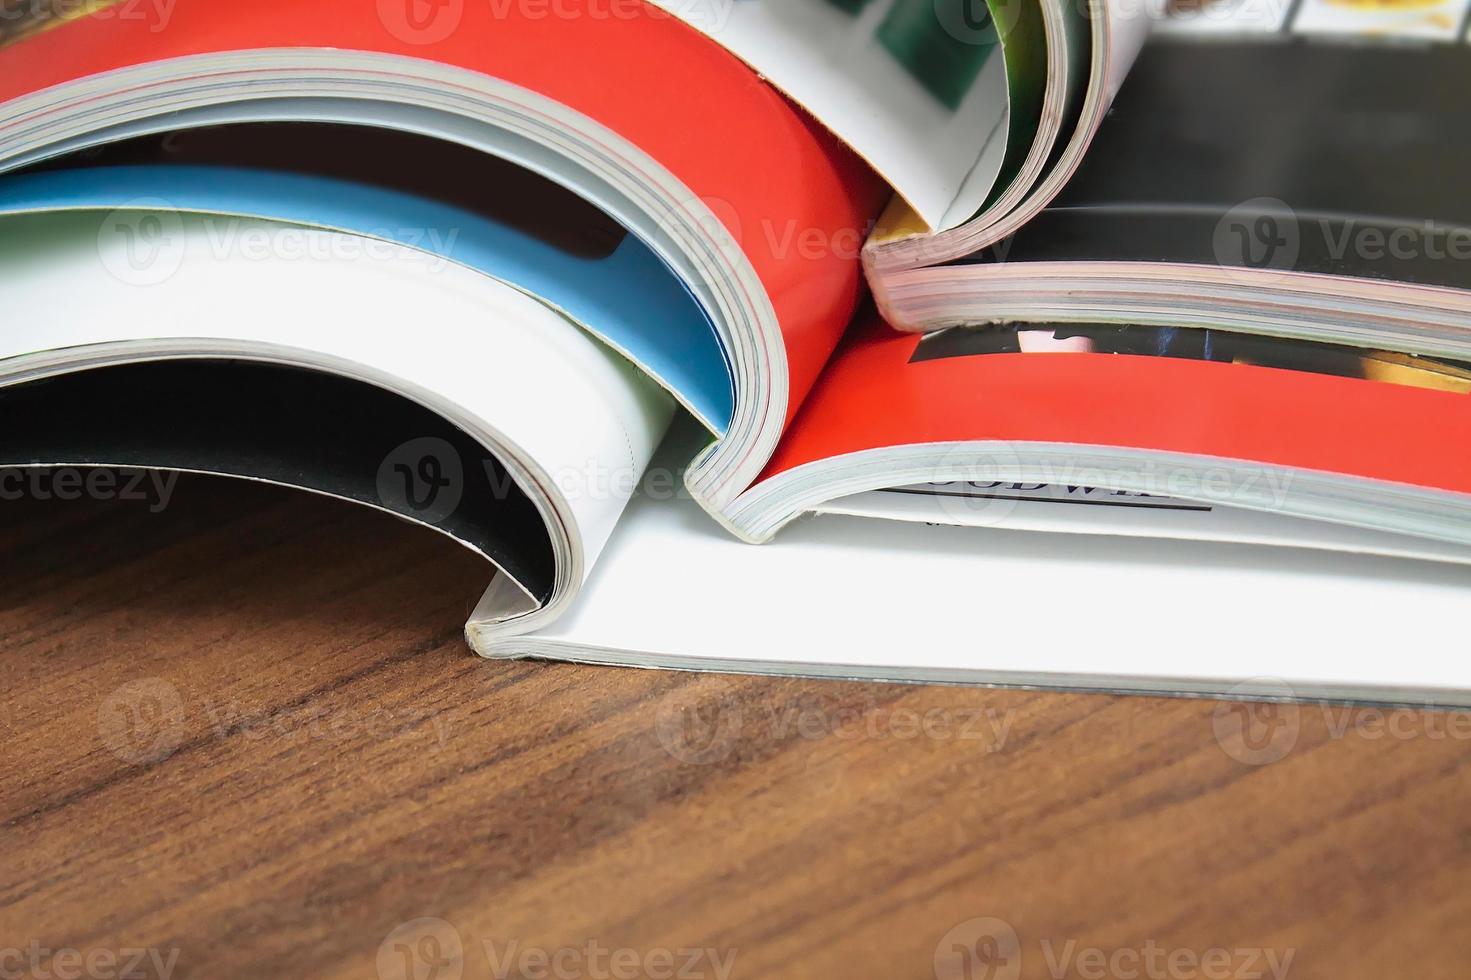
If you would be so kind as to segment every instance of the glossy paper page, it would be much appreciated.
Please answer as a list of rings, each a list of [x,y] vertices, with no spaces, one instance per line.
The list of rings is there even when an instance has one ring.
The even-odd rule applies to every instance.
[[[504,640],[471,630],[481,652],[495,657],[528,653],[561,659],[697,669],[1209,695],[1361,699],[1471,705],[1471,663],[1440,642],[1405,643],[1407,624],[1423,637],[1456,636],[1464,619],[1471,567],[1254,546],[948,527],[824,516],[791,528],[773,545],[750,548],[713,527],[689,501],[654,500],[639,496],[570,614],[536,636]]]
[[[1169,341],[1180,356],[1163,356],[1104,337],[1089,351],[1065,352],[1077,340],[1039,326],[1037,342],[1053,344],[1053,353],[988,348],[985,330],[924,337],[896,334],[874,317],[846,344],[781,445],[765,475],[772,476],[810,462],[866,450],[917,444],[975,441],[1074,444],[1176,453],[1309,470],[1471,494],[1471,461],[1457,448],[1471,441],[1471,374],[1451,364],[1442,389],[1370,379],[1414,372],[1413,366],[1377,361],[1356,367],[1357,376],[1260,364],[1266,354],[1244,351],[1223,361],[1209,358],[1201,347],[1210,331],[1175,330]],[[935,349],[958,339],[959,350]]]
[[[391,56],[382,66],[385,79],[393,76],[392,58],[426,60],[504,80],[552,100],[627,140],[679,182],[690,208],[717,216],[767,294],[745,298],[753,309],[773,309],[785,350],[791,390],[783,421],[806,392],[850,319],[860,288],[858,249],[865,230],[889,192],[849,150],[718,45],[678,20],[638,5],[616,17],[600,16],[596,4],[573,2],[553,17],[531,5],[445,4],[416,17],[414,5],[363,0],[329,0],[305,5],[284,0],[260,0],[249,5],[176,0],[165,25],[104,10],[0,50],[0,101],[12,99],[118,68],[201,54],[279,49],[356,51]],[[0,133],[29,121],[0,106]]]
[[[510,284],[550,304],[645,368],[720,435],[729,423],[732,410],[731,380],[723,350],[705,314],[672,272],[636,238],[624,235],[606,254],[581,254],[555,245],[512,225],[420,197],[349,181],[287,173],[212,166],[155,165],[61,170],[0,178],[0,214],[69,210],[174,210],[277,220],[382,239],[455,262]]]

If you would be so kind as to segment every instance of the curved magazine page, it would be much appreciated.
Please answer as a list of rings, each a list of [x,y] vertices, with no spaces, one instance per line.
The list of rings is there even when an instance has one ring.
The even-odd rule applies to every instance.
[[[472,623],[469,635],[480,654],[701,670],[1250,698],[1322,698],[1471,706],[1471,664],[1436,642],[1405,643],[1406,624],[1425,637],[1457,635],[1464,620],[1471,569],[1461,566],[1275,548],[1078,535],[1048,535],[823,516],[793,527],[769,547],[750,548],[720,532],[689,502],[638,494],[578,602],[566,616],[535,636],[508,638]],[[977,717],[973,736],[995,734]]]
[[[391,243],[270,222],[247,222],[165,212],[125,212],[108,216],[76,211],[0,218],[0,273],[10,310],[0,349],[0,363],[10,384],[89,366],[176,357],[236,357],[327,371],[388,389],[435,412],[485,446],[537,508],[552,544],[556,571],[549,596],[523,596],[514,613],[551,616],[574,594],[613,527],[673,412],[673,402],[626,361],[593,340],[559,314],[515,289],[452,262]]]
[[[1081,169],[1047,214],[1050,236],[1065,242],[1046,243],[1028,229],[1018,235],[1013,250],[1024,258],[1110,258],[1098,227],[1157,220],[1161,231],[1147,242],[1125,232],[1114,236],[1118,259],[1216,263],[1232,256],[1216,252],[1233,241],[1217,239],[1218,224],[1237,206],[1274,199],[1306,219],[1301,249],[1315,271],[1346,271],[1355,260],[1365,263],[1364,276],[1380,273],[1352,247],[1356,224],[1386,218],[1446,226],[1471,227],[1471,201],[1457,186],[1471,164],[1471,134],[1464,125],[1466,92],[1471,89],[1471,47],[1448,45],[1421,46],[1253,35],[1205,42],[1162,36],[1144,50]],[[1350,224],[1347,247],[1330,251],[1338,227],[1319,228],[1319,218]],[[1283,255],[1262,266],[1280,272],[1293,267]]]
[[[1146,48],[1081,170],[1055,205],[978,264],[941,271],[919,270],[887,278],[888,300],[910,330],[968,321],[1137,319],[1379,344],[1405,350],[1465,356],[1471,324],[1471,208],[1459,188],[1471,158],[1463,101],[1471,81],[1471,47],[1420,46],[1254,34],[1200,41],[1161,38]]]
[[[459,260],[489,258],[505,269],[481,268],[564,310],[574,305],[581,324],[653,373],[719,436],[727,431],[734,397],[730,360],[699,301],[641,240],[595,204],[531,169],[450,139],[368,125],[281,122],[231,124],[179,130],[110,143],[31,167],[44,170],[149,165],[228,166],[325,178],[397,192],[444,206],[439,212],[411,213],[409,201],[374,219],[368,210],[388,207],[393,198],[382,195],[354,198],[352,212],[369,230],[406,232],[395,239],[423,250],[467,251]],[[337,206],[344,193],[325,195],[317,207]],[[402,230],[391,227],[384,217],[405,218]],[[444,227],[431,227],[429,219],[444,220]],[[466,213],[467,222],[445,208]]]
[[[11,169],[33,171],[74,165],[175,162],[175,157],[230,166],[246,163],[320,176],[337,174],[341,167],[323,167],[323,156],[335,164],[344,152],[356,151],[348,171],[358,180],[430,197],[509,220],[545,238],[548,214],[527,211],[527,202],[544,198],[548,185],[558,193],[558,209],[580,212],[588,226],[570,236],[575,253],[597,256],[621,236],[633,235],[666,263],[705,313],[723,355],[727,376],[743,391],[769,380],[744,367],[739,353],[729,350],[730,321],[694,250],[656,247],[674,244],[676,235],[665,224],[666,212],[640,210],[628,196],[581,161],[520,134],[457,113],[414,105],[357,98],[261,98],[200,106],[95,129],[10,158]],[[451,174],[391,162],[391,156],[406,144],[430,145],[436,161],[453,160]],[[751,405],[765,402],[732,391],[729,401],[751,419]],[[291,132],[290,147],[280,147],[282,131]],[[741,448],[725,427],[726,445]],[[556,244],[563,248],[570,240],[558,234]]]
[[[1258,269],[1267,274],[1292,271],[1471,289],[1471,202],[1456,188],[1471,164],[1471,135],[1465,126],[1465,93],[1471,89],[1471,48],[1445,45],[1422,47],[1316,40],[1294,42],[1270,35],[1207,43],[1164,39],[1148,47],[1080,174],[1036,227],[1024,230],[1011,245],[1011,261],[1157,261]],[[1284,85],[1302,85],[1298,98],[1282,99]],[[1387,132],[1386,119],[1400,120]]]
[[[1000,468],[986,452],[971,452],[967,467],[958,464],[968,451],[964,442],[907,453],[885,453],[877,463],[889,474],[888,483],[907,465],[933,478],[949,467],[951,478],[848,494],[812,506],[812,513],[930,524],[1038,532],[1244,544],[1466,564],[1471,564],[1471,545],[1296,516],[1270,509],[1294,485],[1285,479],[1266,480],[1265,511],[1220,503],[1211,491],[1196,499],[1072,482],[1082,473],[1078,454],[1059,455],[1043,444],[1016,451],[1010,475],[1001,480]],[[1212,483],[1215,491],[1237,476],[1230,466],[1201,466],[1196,459],[1153,453],[1147,458],[1113,453],[1100,455],[1090,479],[1106,479],[1111,470],[1173,467],[1176,484],[1189,492],[1203,483]],[[1048,472],[1061,483],[1031,478]]]
[[[191,359],[133,363],[93,368],[0,387],[0,412],[6,420],[6,438],[0,449],[0,467],[11,487],[26,479],[25,469],[115,466],[135,470],[112,478],[125,488],[151,486],[162,500],[181,471],[227,476],[293,487],[379,509],[438,530],[489,560],[542,602],[551,596],[556,571],[551,541],[537,508],[484,446],[434,412],[386,389],[329,373],[256,362]]]
[[[1163,262],[1103,263],[1033,261],[914,270],[890,277],[889,303],[906,309],[902,331],[926,332],[964,325],[1040,322],[1137,324],[1215,329],[1309,341],[1366,346],[1452,359],[1471,359],[1471,290],[1296,271],[1276,272]],[[1269,227],[1283,227],[1275,217]]]
[[[731,379],[718,338],[695,300],[659,259],[636,239],[621,233],[579,251],[462,209],[394,191],[334,179],[223,166],[147,165],[72,169],[0,177],[0,215],[58,210],[197,212],[248,219],[267,219],[382,239],[450,260],[519,288],[555,308],[644,368],[719,436],[728,428],[732,409]]]
[[[690,476],[693,484],[717,507],[752,479],[851,316],[861,280],[853,242],[882,204],[883,187],[855,156],[722,49],[685,25],[640,5],[613,19],[575,4],[552,18],[521,5],[446,4],[427,11],[410,3],[340,0],[306,5],[270,0],[245,6],[178,0],[165,30],[102,10],[0,51],[0,159],[150,116],[250,100],[359,99],[441,111],[516,134],[613,182],[643,214],[656,216],[668,234],[647,243],[667,261],[674,251],[693,255],[704,300],[733,359],[740,388],[729,434]]]
[[[995,188],[982,207],[967,216],[967,226],[974,229],[1010,214],[1031,195],[1063,152],[1065,138],[1075,130],[1084,105],[1092,57],[1093,32],[1085,9],[1067,0],[1000,0],[992,5],[995,21],[1007,26],[1003,33],[1012,106],[1006,159]],[[948,257],[946,237],[930,235],[931,227],[905,201],[896,197],[881,216],[865,247],[866,263],[894,258],[889,246],[900,241],[906,249],[930,242],[941,246],[937,261]],[[911,253],[910,264],[925,264],[929,261]]]
[[[1081,10],[1065,0],[1044,0],[1034,5],[1028,0],[1007,0],[997,5],[997,19],[1012,25],[1005,39],[1009,74],[1013,80],[1013,106],[1022,101],[1035,106],[1030,115],[1013,114],[1007,161],[995,191],[971,221],[983,224],[1010,213],[1027,198],[1063,149],[1059,141],[1074,130],[1082,105],[1091,51],[1091,29]],[[904,217],[884,216],[873,239],[882,238],[891,225],[904,222]],[[1020,120],[1033,119],[1029,130]]]
[[[1264,347],[1223,352],[1208,347],[1231,340],[1182,329],[1133,343],[1129,335],[1100,334],[1086,345],[1047,326],[1020,338],[1027,348],[996,349],[994,331],[972,330],[922,337],[895,334],[871,317],[839,354],[783,442],[764,477],[733,509],[736,525],[758,540],[811,507],[856,492],[937,480],[1003,480],[1127,490],[1471,544],[1471,462],[1455,448],[1471,436],[1471,365],[1428,362],[1375,352]]]
[[[1007,71],[1009,108],[1005,158],[981,206],[971,212],[983,211],[1004,196],[1019,181],[1029,185],[1034,176],[1024,178],[1024,172],[1034,161],[1039,168],[1057,134],[1050,129],[1056,125],[1060,103],[1052,105],[1065,83],[1065,51],[1050,51],[1044,9],[1055,14],[1057,4],[1035,0],[994,0],[990,5],[990,16],[997,25]]]
[[[1084,57],[1088,68],[1084,85],[1069,85],[1082,91],[1072,128],[1034,187],[1008,211],[989,209],[957,227],[931,235],[920,235],[902,215],[889,215],[864,249],[865,268],[880,307],[892,322],[905,323],[906,309],[889,295],[891,279],[902,272],[967,257],[1005,240],[1046,208],[1066,186],[1080,166],[1147,37],[1153,23],[1161,16],[1162,0],[1103,0],[1088,4],[1092,53]]]
[[[982,4],[903,0],[755,0],[733,3],[692,3],[687,0],[651,0],[725,46],[802,105],[873,166],[932,229],[950,227],[972,217],[991,193],[1007,155],[1009,118],[1008,59],[1002,58],[1002,40],[1011,41]]]

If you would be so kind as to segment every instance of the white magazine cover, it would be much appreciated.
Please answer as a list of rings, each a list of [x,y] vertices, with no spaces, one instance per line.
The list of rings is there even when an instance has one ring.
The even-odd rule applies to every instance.
[[[952,4],[888,0],[651,0],[722,44],[809,111],[874,167],[932,228],[950,227],[971,218],[980,208],[996,180],[1006,148],[1009,97],[1005,60],[984,0]]]

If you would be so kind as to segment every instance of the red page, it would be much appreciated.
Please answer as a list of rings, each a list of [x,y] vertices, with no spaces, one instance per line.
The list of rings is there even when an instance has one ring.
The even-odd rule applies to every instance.
[[[711,207],[745,250],[774,304],[789,356],[793,414],[851,318],[861,287],[858,254],[866,229],[890,193],[850,151],[713,41],[656,8],[630,1],[564,0],[553,10],[536,4],[409,0],[178,0],[166,22],[126,12],[132,5],[95,13],[0,51],[0,101],[97,73],[177,56],[258,48],[316,47],[390,53],[468,68],[539,92],[601,123],[647,152]]]
[[[820,459],[869,449],[929,442],[988,440],[1092,444],[1215,456],[1471,493],[1471,459],[1462,448],[1471,443],[1471,395],[1304,371],[1168,357],[1091,353],[994,353],[910,362],[923,337],[895,334],[872,313],[865,313],[787,432],[762,478]]]

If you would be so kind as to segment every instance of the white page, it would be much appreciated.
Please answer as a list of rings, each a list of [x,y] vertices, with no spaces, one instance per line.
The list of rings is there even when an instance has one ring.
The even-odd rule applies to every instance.
[[[560,315],[510,286],[436,256],[382,241],[258,220],[129,210],[109,213],[83,211],[0,218],[0,368],[9,376],[36,359],[24,355],[88,345],[112,345],[162,353],[226,351],[353,374],[418,399],[477,436],[488,431],[515,449],[543,489],[526,488],[538,497],[553,485],[565,499],[574,546],[591,563],[609,534],[673,413],[671,400],[628,364]]]
[[[471,628],[478,649],[493,655],[525,654],[642,665],[1186,693],[1262,693],[1471,704],[1471,664],[1456,645],[1471,597],[1471,570],[1461,566],[1280,548],[947,527],[825,516],[790,526],[774,544],[752,547],[730,539],[689,502],[636,497],[581,597],[567,615],[542,633],[494,646],[494,637]]]
[[[994,184],[1006,151],[1009,99],[1003,51],[997,43],[962,99],[953,109],[928,91],[876,38],[896,0],[871,0],[857,16],[819,0],[650,0],[722,44],[796,101],[873,166],[932,228],[949,227],[969,219],[979,210]],[[936,5],[936,17],[954,8],[954,23],[936,22],[958,43],[980,49],[997,41],[995,28],[968,22],[962,5]]]

